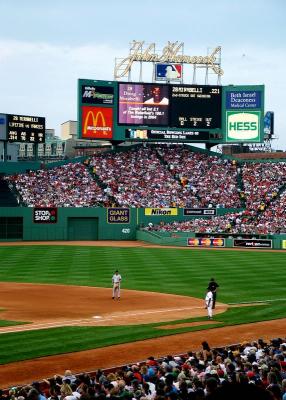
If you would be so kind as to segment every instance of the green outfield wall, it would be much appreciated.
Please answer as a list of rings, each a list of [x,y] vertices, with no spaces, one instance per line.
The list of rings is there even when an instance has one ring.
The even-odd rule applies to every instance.
[[[195,216],[184,215],[186,209],[172,208],[123,208],[119,207],[111,208],[103,208],[99,207],[89,208],[53,208],[9,207],[2,207],[0,210],[0,240],[22,240],[35,241],[58,240],[136,240],[136,230],[151,223],[156,224],[162,224],[175,221],[182,221],[188,219],[195,218]],[[227,212],[232,211],[238,211],[237,209],[233,210],[219,209],[216,215],[222,215]],[[207,216],[201,216],[204,218],[210,218]]]
[[[155,224],[162,224],[174,221],[182,221],[198,217],[187,214],[194,209],[164,208],[123,208],[119,207],[109,208],[96,207],[92,208],[60,208],[2,207],[0,211],[0,241],[70,241],[123,240],[141,240],[155,244],[161,245],[203,247],[236,247],[270,249],[286,249],[286,234],[276,235],[257,235],[249,236],[237,235],[232,237],[229,233],[208,235],[211,237],[206,239],[203,235],[190,232],[173,232],[147,231],[141,229],[150,223]],[[216,209],[217,216],[232,211],[239,211],[236,209]],[[202,209],[202,211],[210,212],[211,209]],[[202,219],[211,217],[203,215]],[[243,239],[248,239],[247,243]]]

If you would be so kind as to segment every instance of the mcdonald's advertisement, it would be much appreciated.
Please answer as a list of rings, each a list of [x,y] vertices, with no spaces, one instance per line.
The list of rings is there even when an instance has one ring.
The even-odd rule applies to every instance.
[[[113,108],[109,107],[84,106],[82,107],[82,138],[91,139],[112,139],[113,135]]]

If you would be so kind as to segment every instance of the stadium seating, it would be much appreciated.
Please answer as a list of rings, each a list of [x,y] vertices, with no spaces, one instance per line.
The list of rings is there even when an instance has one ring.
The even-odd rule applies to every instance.
[[[286,391],[286,339],[276,338],[268,342],[260,338],[256,341],[243,343],[226,347],[211,349],[206,341],[203,341],[201,349],[197,351],[191,351],[182,355],[167,355],[159,359],[150,356],[145,361],[108,370],[102,370],[76,375],[67,369],[62,375],[57,375],[42,382],[34,382],[23,387],[14,387],[9,390],[5,398],[18,400],[46,398],[54,400],[98,399],[103,400],[109,399],[160,400],[166,399],[177,400],[220,399],[234,400],[243,398],[245,400],[282,399],[282,394],[284,400]]]
[[[94,180],[88,172],[85,166],[80,163],[69,163],[60,167],[45,170],[31,171],[29,173],[16,175],[5,178],[9,181],[13,182],[20,195],[22,200],[26,206],[49,207],[88,207],[109,204],[108,196],[104,193],[102,189]]]
[[[197,207],[208,207],[211,205],[215,207],[232,208],[241,207],[241,203],[238,188],[236,163],[235,165],[230,161],[217,156],[191,151],[186,147],[178,146],[163,146],[157,147],[157,152],[165,162],[175,178],[179,179],[184,187],[191,193],[197,197]],[[190,206],[195,206],[191,202]]]
[[[170,231],[187,231],[211,233],[219,233],[223,232],[237,234],[259,233],[263,234],[285,232],[285,218],[282,211],[285,204],[285,196],[283,192],[286,186],[286,162],[250,162],[241,164],[225,159],[218,155],[201,151],[193,151],[189,147],[178,145],[158,145],[146,146],[138,145],[121,151],[100,153],[86,160],[84,164],[78,163],[69,163],[60,167],[45,169],[7,177],[6,180],[18,190],[20,199],[28,206],[84,207],[104,206],[147,207],[234,208],[242,208],[245,204],[245,210],[206,220],[198,219],[157,225],[147,229]]]

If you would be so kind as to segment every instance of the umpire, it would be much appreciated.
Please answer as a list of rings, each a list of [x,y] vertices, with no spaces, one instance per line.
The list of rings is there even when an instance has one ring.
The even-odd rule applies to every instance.
[[[213,303],[212,308],[215,309],[215,305],[216,301],[217,290],[219,286],[217,282],[216,282],[214,278],[211,278],[207,288],[207,290],[212,292],[213,294]]]

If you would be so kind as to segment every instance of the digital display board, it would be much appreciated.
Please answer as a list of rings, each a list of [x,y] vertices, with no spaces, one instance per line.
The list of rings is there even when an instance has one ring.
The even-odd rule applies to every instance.
[[[137,140],[135,139],[158,140],[172,140],[185,141],[189,140],[196,141],[202,141],[209,140],[210,136],[209,132],[205,131],[192,131],[166,130],[152,129],[148,130],[140,129],[126,129],[126,139]]]
[[[78,84],[78,137],[85,139],[105,139],[115,142],[123,142],[129,140],[184,142],[210,143],[217,144],[223,143],[262,142],[264,130],[268,125],[263,121],[264,111],[264,85],[231,85],[227,86],[209,85],[181,84],[177,82],[162,83],[124,82],[79,79]],[[168,67],[177,67],[177,65],[160,64],[159,72],[163,75]]]
[[[45,118],[43,117],[21,115],[7,114],[7,140],[10,142],[15,142],[38,143],[45,143]]]
[[[169,96],[169,89],[168,85],[150,84],[119,83],[119,90],[118,97],[119,95],[118,114],[118,123],[125,125],[147,125],[168,126]]]
[[[182,128],[207,129],[212,129],[221,128],[221,86],[208,86],[186,85],[170,85],[171,92],[170,99],[171,103],[170,112],[170,122],[169,126],[173,127]]]

